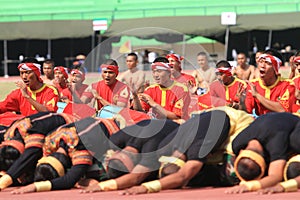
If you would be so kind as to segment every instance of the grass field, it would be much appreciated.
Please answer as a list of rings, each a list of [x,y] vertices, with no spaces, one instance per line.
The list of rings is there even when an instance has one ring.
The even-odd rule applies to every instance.
[[[15,82],[0,82],[1,93],[0,94],[0,101],[4,100],[7,94],[9,94],[12,90],[16,88],[15,84],[13,83]]]

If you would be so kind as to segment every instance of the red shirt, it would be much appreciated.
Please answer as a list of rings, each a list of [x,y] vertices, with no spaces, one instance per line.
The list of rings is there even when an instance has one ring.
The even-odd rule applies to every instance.
[[[145,89],[144,93],[149,95],[153,100],[165,109],[176,114],[179,117],[183,119],[189,119],[188,114],[189,106],[191,99],[189,93],[188,88],[184,85],[175,81],[174,82],[170,87],[166,88],[161,88],[160,85],[156,84],[151,85],[147,88]],[[143,101],[141,101],[143,109],[148,112],[150,108],[148,104]]]
[[[299,91],[300,87],[300,75],[298,75],[296,76],[292,79],[297,90],[298,89]]]
[[[296,89],[299,90],[300,90],[300,75],[295,76],[293,79],[292,79],[294,83]],[[292,110],[293,113],[300,112],[300,104],[299,100],[296,100],[296,103],[293,105]]]
[[[243,88],[245,89],[247,86],[246,82],[236,77],[232,83],[228,85],[224,85],[225,89],[225,99],[227,104],[234,102],[238,103],[240,100],[239,101],[239,96],[237,96],[238,91],[242,89]]]
[[[73,100],[73,96],[70,90],[68,89],[70,88],[66,88],[61,91],[61,96],[66,98],[70,100],[71,101]],[[77,96],[80,98],[81,97],[88,86],[87,84],[83,84],[77,91],[76,89]]]
[[[116,81],[114,84],[110,85],[105,84],[104,80],[101,80],[101,81],[94,83],[91,85],[92,89],[96,90],[99,95],[100,96],[104,99],[110,103],[114,105],[117,105],[117,102],[122,102],[127,104],[128,106],[129,104],[130,90],[128,86],[125,84],[117,80]],[[85,92],[82,94],[90,99],[91,99],[94,97],[92,93],[93,92]],[[98,105],[98,109],[100,109],[104,106],[99,102],[101,101],[97,100]]]
[[[9,94],[4,101],[0,102],[0,113],[9,112],[19,112],[24,116],[26,116],[37,113],[39,112],[30,104],[28,100],[23,97],[20,89],[16,89]],[[27,89],[29,96],[38,102],[45,105],[49,111],[53,111],[56,112],[58,108],[57,107],[57,103],[59,98],[58,93],[55,87],[49,85],[43,84],[43,86],[39,89],[35,91],[31,91],[29,87],[27,87]]]
[[[202,95],[198,96],[198,110],[204,110],[209,109],[213,107],[212,102],[212,98],[209,91],[208,92]]]
[[[177,81],[178,82],[183,84],[187,86],[195,86],[196,84],[195,78],[191,75],[183,73],[180,74],[182,75],[177,78],[172,78],[172,79]]]
[[[231,84],[227,85],[222,84],[221,82],[217,80],[211,83],[210,88],[210,92],[212,104],[217,107],[218,106],[224,106],[233,102],[239,103],[239,96],[236,95],[240,89],[244,88],[248,87],[247,86],[246,82],[238,78],[234,78],[234,80]]]
[[[66,85],[62,87],[61,86],[59,83],[53,82],[53,85],[56,87],[60,94],[61,93],[63,93],[61,92],[65,89],[67,89],[67,85]]]
[[[279,76],[276,81],[273,85],[269,86],[265,86],[262,81],[261,79],[257,79],[251,80],[251,82],[256,88],[257,92],[266,98],[272,101],[279,102],[285,110],[287,112],[291,112],[293,104],[295,104],[296,100],[295,95],[295,88],[294,84],[291,80],[287,79],[283,79]],[[257,115],[261,115],[270,112],[272,112],[266,108],[255,98],[254,98],[250,92],[247,92],[247,94],[245,102],[246,108],[249,113],[251,113],[254,108]],[[248,86],[246,91],[250,90],[250,86]]]

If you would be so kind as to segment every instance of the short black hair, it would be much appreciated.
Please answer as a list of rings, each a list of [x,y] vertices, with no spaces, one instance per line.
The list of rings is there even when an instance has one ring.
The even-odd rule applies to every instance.
[[[21,62],[24,63],[39,63],[37,59],[33,57],[27,57]]]
[[[242,158],[238,163],[237,170],[241,177],[243,177],[244,180],[248,181],[256,179],[261,173],[261,169],[259,165],[254,161],[248,158]],[[252,161],[250,165],[248,161]]]
[[[218,68],[222,67],[231,68],[231,66],[229,62],[225,60],[223,60],[219,61],[216,65],[217,69]]]
[[[153,63],[158,62],[169,63],[169,60],[165,57],[159,57],[155,58],[155,60],[153,62]]]
[[[11,146],[4,146],[0,148],[0,171],[7,171],[20,156],[21,154],[17,149]]]
[[[116,60],[112,59],[107,59],[104,63],[104,64],[111,65],[118,66],[118,64]]]
[[[138,60],[138,58],[137,54],[132,52],[133,53],[130,53],[126,56],[129,57],[127,56],[132,56],[136,59],[134,60]]]
[[[47,64],[51,64],[54,68],[55,65],[55,61],[51,59],[46,59],[43,63]]]
[[[35,168],[34,179],[35,182],[40,181],[51,180],[59,177],[58,172],[49,164],[44,163],[39,165]],[[70,157],[62,153],[56,152],[55,152],[50,155],[51,156],[52,156],[59,160],[62,164],[64,167],[64,171],[66,172],[68,168],[72,167],[71,166],[71,162]]]
[[[300,175],[300,162],[291,162],[288,167],[287,170],[287,175],[286,173],[287,179],[291,179],[295,178]]]

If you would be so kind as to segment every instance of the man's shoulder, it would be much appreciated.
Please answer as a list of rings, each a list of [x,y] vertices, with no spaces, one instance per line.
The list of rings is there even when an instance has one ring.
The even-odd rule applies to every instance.
[[[123,81],[117,80],[116,79],[116,84],[114,84],[118,87],[128,87],[128,85],[127,84],[122,82]]]
[[[173,87],[171,87],[175,89],[175,87],[177,91],[178,89],[184,91],[184,92],[188,92],[189,91],[187,86],[184,84],[180,82],[176,81],[174,81]]]

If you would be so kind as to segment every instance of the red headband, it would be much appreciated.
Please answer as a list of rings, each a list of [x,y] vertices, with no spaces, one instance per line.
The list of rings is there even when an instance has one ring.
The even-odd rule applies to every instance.
[[[296,56],[298,57],[294,57],[293,61],[294,63],[298,63],[299,65],[300,61],[300,56]]]
[[[54,68],[54,73],[56,71],[60,71],[67,80],[68,78],[68,69],[62,66],[58,66]]]
[[[275,56],[267,54],[264,54],[260,55],[260,56],[258,60],[265,59],[265,61],[271,63],[276,73],[278,74],[278,71],[282,63],[280,59]]]
[[[41,66],[40,64],[32,63],[21,63],[18,65],[18,69],[21,70],[31,70],[35,73],[38,78],[40,82],[44,82],[43,81],[40,76],[41,76],[41,69],[40,71]]]
[[[81,74],[80,75],[84,82],[85,78],[85,74],[81,71],[77,69],[73,69],[71,72],[71,75],[77,74]]]
[[[177,54],[168,54],[166,57],[167,59],[172,58],[178,62],[181,63],[181,62],[184,58],[181,56]]]
[[[225,74],[227,76],[232,76],[231,69],[232,68],[221,67],[220,68],[216,68],[215,72],[217,72]]]
[[[170,64],[161,62],[155,62],[154,64],[153,62],[151,66],[152,70],[155,69],[166,70],[170,71],[171,69]]]
[[[103,64],[99,67],[101,67],[102,71],[109,70],[113,71],[117,76],[119,72],[119,67],[114,65]]]
[[[5,140],[7,141],[3,141],[0,146],[1,147],[7,146],[11,146],[19,151],[21,155],[23,153],[25,148],[23,143],[19,141],[15,140]]]

